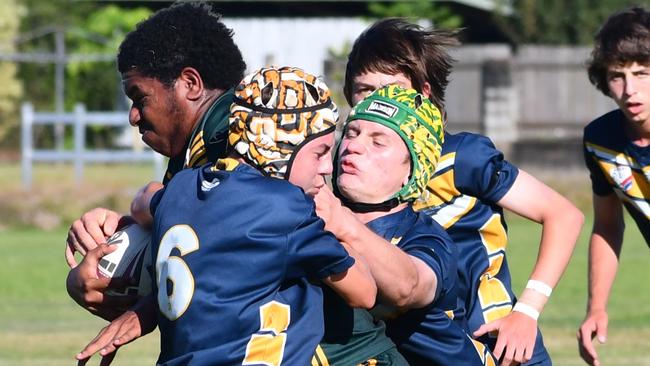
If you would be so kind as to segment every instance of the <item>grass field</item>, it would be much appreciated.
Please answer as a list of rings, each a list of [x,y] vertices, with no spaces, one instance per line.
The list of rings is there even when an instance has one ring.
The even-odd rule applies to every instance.
[[[63,257],[63,245],[67,231],[61,228],[48,231],[6,225],[7,212],[0,212],[0,240],[0,249],[4,262],[0,269],[0,366],[75,365],[73,357],[97,332],[105,323],[82,310],[67,296],[64,283],[67,270]],[[598,348],[604,365],[650,365],[650,287],[649,251],[633,223],[629,220],[619,274],[611,297],[609,337],[607,344]],[[584,315],[586,296],[587,234],[591,223],[587,223],[570,265],[540,319],[541,328],[555,364],[560,366],[583,365],[577,353],[575,333]],[[132,193],[139,182],[145,182],[151,178],[151,171],[137,167],[128,169],[96,168],[89,169],[89,182],[82,188],[69,187],[70,179],[64,170],[52,169],[50,173],[37,175],[35,193],[46,191],[45,195],[76,195],[83,204],[75,203],[77,210],[98,203],[87,199],[92,186],[99,185],[127,195]],[[540,227],[514,217],[509,217],[510,245],[508,249],[508,256],[517,292],[524,286],[536,256]],[[151,335],[121,349],[113,365],[153,365],[157,355],[158,335]],[[38,194],[21,192],[15,180],[21,171],[13,167],[0,167],[0,187],[5,187],[5,194],[28,197]],[[123,210],[127,207],[122,198],[106,202]],[[64,205],[70,198],[60,197],[48,209],[56,212],[58,203]],[[45,187],[43,181],[60,183],[64,188]],[[7,178],[7,172],[15,174],[12,179]],[[94,360],[88,365],[97,365],[99,360]]]
[[[65,292],[64,283],[67,270],[62,254],[65,231],[6,230],[0,233],[4,265],[0,267],[0,315],[0,366],[73,365],[73,356],[105,324],[76,306]],[[613,291],[610,313],[610,331],[607,345],[599,348],[605,365],[650,365],[650,345],[647,341],[650,336],[650,284],[647,280],[649,253],[640,236],[633,230],[629,230],[619,275]],[[562,281],[554,293],[541,319],[541,325],[547,345],[557,365],[582,365],[576,350],[574,334],[583,316],[586,296],[585,284],[586,262],[586,240],[583,238]],[[524,284],[536,255],[536,244],[533,239],[539,231],[537,227],[520,220],[511,220],[509,256],[516,287],[520,289]],[[122,349],[114,365],[138,365],[153,364],[157,353],[158,336],[152,335]]]

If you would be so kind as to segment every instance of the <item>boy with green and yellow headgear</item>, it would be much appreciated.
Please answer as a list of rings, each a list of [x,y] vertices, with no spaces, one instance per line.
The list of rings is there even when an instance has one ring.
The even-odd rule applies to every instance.
[[[345,194],[342,195],[337,183],[339,176],[339,171],[335,169],[335,189],[338,194],[353,211],[382,210],[388,210],[401,203],[413,201],[420,196],[425,189],[434,172],[440,156],[441,148],[444,138],[442,117],[440,111],[426,98],[412,89],[404,89],[395,85],[390,85],[375,91],[353,108],[345,124],[346,128],[354,121],[366,121],[379,124],[395,132],[407,147],[410,164],[408,181],[397,192],[393,192],[387,200],[382,202],[353,202],[346,198]]]
[[[323,189],[316,195],[317,213],[326,220],[326,228],[363,257],[374,277],[378,288],[378,305],[372,311],[375,318],[385,320],[387,333],[410,365],[420,366],[442,364],[475,365],[496,365],[494,359],[485,345],[472,339],[465,329],[464,309],[458,301],[458,249],[442,227],[426,214],[414,212],[412,204],[425,190],[436,169],[444,137],[440,111],[427,98],[413,90],[391,85],[377,90],[355,105],[346,122],[343,137],[337,150],[334,184],[337,200],[333,193]],[[435,348],[437,353],[423,352]]]

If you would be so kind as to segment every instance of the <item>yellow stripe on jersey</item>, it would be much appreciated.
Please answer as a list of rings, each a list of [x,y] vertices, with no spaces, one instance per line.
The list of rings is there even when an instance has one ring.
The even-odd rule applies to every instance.
[[[619,152],[614,151],[598,145],[587,143],[585,148],[594,154],[595,159],[607,181],[620,199],[634,206],[644,215],[650,219],[650,204],[648,200],[650,196],[650,166],[643,167],[631,157]]]
[[[462,194],[456,189],[454,182],[454,170],[450,169],[442,173],[440,172],[449,166],[453,166],[455,154],[448,154],[443,157],[442,166],[439,164],[433,177],[427,186],[426,190],[420,198],[414,202],[414,209],[419,210],[430,207],[436,207],[442,204],[450,202],[455,197],[456,197]]]
[[[403,237],[393,237],[390,242],[394,245],[398,245],[402,238]]]
[[[442,226],[446,229],[448,229],[469,212],[476,205],[476,198],[462,194],[455,186],[454,179],[454,170],[450,169],[441,173],[440,172],[454,164],[455,160],[455,153],[451,153],[443,156],[436,170],[436,175],[430,182],[422,197],[414,202],[413,206],[416,211],[426,210],[437,207],[437,211],[430,216]]]
[[[311,363],[312,366],[328,366],[330,365],[328,360],[321,346],[319,345],[318,345],[312,358]]]
[[[641,166],[633,158],[622,153],[617,151],[612,150],[602,146],[587,142],[586,145],[587,150],[593,152],[595,156],[601,160],[606,160],[612,163],[627,165],[634,168],[641,169]]]
[[[436,169],[435,173],[438,173],[450,166],[452,166],[455,162],[455,158],[456,154],[457,153],[453,152],[444,155],[440,158],[436,167]]]
[[[199,132],[195,137],[190,146],[189,156],[188,156],[186,164],[189,167],[193,167],[207,162],[206,153],[203,138],[203,131],[199,131]]]
[[[505,252],[507,244],[507,233],[501,222],[501,215],[495,213],[490,218],[479,230],[482,241],[487,250],[488,256],[500,252],[500,251]],[[496,272],[491,274],[493,275],[497,273]]]
[[[498,278],[494,278],[487,274],[484,274],[481,278],[478,291],[479,301],[483,310],[483,316],[486,323],[505,317],[511,312],[512,306],[512,301],[505,286]]]
[[[496,361],[492,355],[487,347],[482,343],[473,339],[468,335],[468,337],[472,342],[481,360],[483,366],[495,366],[497,365]]]
[[[481,277],[478,290],[479,300],[483,312],[483,316],[486,323],[504,317],[510,313],[512,305],[512,300],[504,284],[499,279],[495,277],[500,271],[504,261],[504,256],[507,243],[507,233],[501,222],[501,215],[495,213],[490,218],[479,230],[482,243],[486,249],[488,255],[489,265],[487,269]]]
[[[441,171],[448,167],[453,165],[455,161],[455,153],[443,155],[440,160],[436,168],[434,175],[423,194],[419,199],[414,202],[414,209],[418,211],[425,208],[435,207],[445,203],[450,202],[452,198],[461,194],[455,188],[453,170],[440,174]],[[436,183],[433,181],[442,179],[443,180]]]
[[[216,160],[218,161],[210,168],[212,172],[220,170],[227,171],[233,171],[240,163],[240,162],[232,158],[223,158],[223,159]]]
[[[433,215],[430,216],[446,230],[455,224],[459,220],[465,216],[475,205],[477,201],[475,197],[464,195],[458,197],[450,204],[445,205],[441,208]]]
[[[369,359],[357,365],[358,366],[377,366],[378,364],[378,360],[374,359]]]
[[[449,310],[445,311],[445,313],[449,318],[453,320],[455,318],[455,314],[453,310]]]
[[[628,189],[623,192],[627,195],[634,199],[640,199],[645,200],[646,197],[650,197],[650,186],[645,175],[635,170],[631,170],[631,174],[633,182]],[[614,164],[600,160],[597,162],[603,171],[605,176],[609,183],[615,187],[619,186],[613,179],[609,173],[613,170],[618,168],[618,166]],[[646,216],[649,214],[647,211]]]

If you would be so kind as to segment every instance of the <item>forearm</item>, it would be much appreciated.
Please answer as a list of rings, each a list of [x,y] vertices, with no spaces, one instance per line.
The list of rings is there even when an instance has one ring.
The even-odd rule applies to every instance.
[[[572,205],[568,203],[554,215],[550,215],[541,222],[543,226],[539,249],[538,257],[529,280],[539,281],[547,285],[552,289],[556,286],[569,263],[579,236],[584,220],[584,215]],[[542,311],[548,297],[542,296],[536,303],[537,311]],[[525,291],[519,299],[523,299],[527,297]]]
[[[356,219],[349,223],[345,235],[341,240],[348,244],[364,258],[377,285],[377,290],[381,301],[397,307],[407,307],[413,303],[418,287],[419,277],[418,272],[410,256],[396,246],[374,233],[362,223]]]
[[[604,237],[596,233],[592,233],[589,250],[589,295],[587,307],[589,312],[595,310],[606,310],[609,295],[617,272],[618,264],[618,252],[616,252]],[[614,246],[619,248],[622,241],[622,237]]]
[[[362,256],[348,245],[342,243],[348,252],[355,260],[355,264],[346,271],[346,272],[330,276],[323,281],[329,286],[347,302],[349,306],[368,309],[372,308],[375,304],[377,293],[377,287],[374,279],[365,261]]]

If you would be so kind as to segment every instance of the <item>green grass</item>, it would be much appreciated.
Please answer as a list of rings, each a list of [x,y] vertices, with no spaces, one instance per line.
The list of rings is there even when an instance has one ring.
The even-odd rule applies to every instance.
[[[650,259],[650,252],[638,230],[630,218],[626,216],[627,226],[624,247],[621,257],[619,271],[610,298],[608,339],[606,345],[598,345],[597,349],[603,365],[650,365],[650,344],[646,341],[650,335],[650,282],[646,281],[650,273],[648,266]],[[592,224],[586,221],[582,234],[569,265],[561,281],[554,291],[540,319],[540,325],[547,346],[556,365],[586,365],[579,356],[577,350],[576,332],[584,318],[587,296],[588,238]],[[525,285],[536,259],[541,226],[531,222],[509,215],[509,228],[508,260],[511,270],[516,293],[520,293]]]
[[[69,298],[65,290],[65,279],[67,272],[67,266],[63,258],[63,253],[66,230],[57,230],[49,232],[29,230],[4,230],[0,235],[2,239],[0,245],[4,260],[4,265],[0,267],[0,291],[2,295],[0,303],[0,366],[17,365],[70,365],[75,364],[73,357],[92,339],[106,322],[93,316],[80,308]],[[158,344],[158,335],[152,335],[122,349],[113,364],[120,365],[154,365],[157,354]],[[99,360],[95,360],[88,365],[97,365]]]
[[[20,185],[20,170],[17,164],[0,164],[0,186],[3,190],[3,198],[0,202],[0,252],[4,261],[0,269],[0,366],[75,365],[73,357],[106,323],[81,309],[67,295],[64,284],[67,268],[63,256],[66,229],[46,231],[25,227],[31,223],[30,217],[45,213],[60,215],[60,225],[65,227],[85,209],[101,205],[125,211],[135,190],[152,178],[153,168],[145,165],[111,166],[89,166],[86,170],[86,180],[80,188],[74,185],[72,166],[38,166],[35,172],[34,187],[31,192],[23,192]],[[612,292],[609,311],[610,319],[608,343],[597,347],[604,365],[650,365],[650,288],[649,275],[650,251],[632,221],[629,219],[619,273]],[[555,365],[561,366],[584,365],[578,355],[575,334],[584,316],[587,293],[587,242],[591,223],[586,223],[570,265],[540,319],[540,325]],[[540,226],[509,215],[509,235],[508,258],[517,294],[521,291],[530,273],[537,254]],[[158,353],[158,334],[153,334],[122,348],[113,365],[153,365]],[[557,183],[545,180],[588,211],[588,186],[583,175]],[[88,365],[97,365],[99,361],[95,359]],[[25,217],[21,222],[15,216]]]
[[[4,265],[0,267],[0,292],[3,296],[0,305],[0,365],[74,365],[73,356],[92,338],[105,323],[79,308],[66,294],[64,285],[67,268],[62,257],[66,230],[44,231],[12,229],[0,232]],[[610,311],[610,323],[608,343],[598,348],[605,365],[650,365],[650,345],[646,342],[650,334],[650,284],[647,280],[650,254],[638,232],[630,224],[621,261],[621,269],[613,290]],[[575,333],[583,317],[586,299],[587,233],[585,229],[570,265],[542,315],[540,324],[548,347],[556,365],[582,365],[576,349]],[[508,250],[515,288],[519,291],[525,283],[537,253],[538,226],[513,217],[510,221],[510,244]],[[155,333],[123,348],[114,362],[115,365],[133,365],[154,364],[158,350],[158,337]],[[97,365],[99,360],[95,360],[89,365]]]

